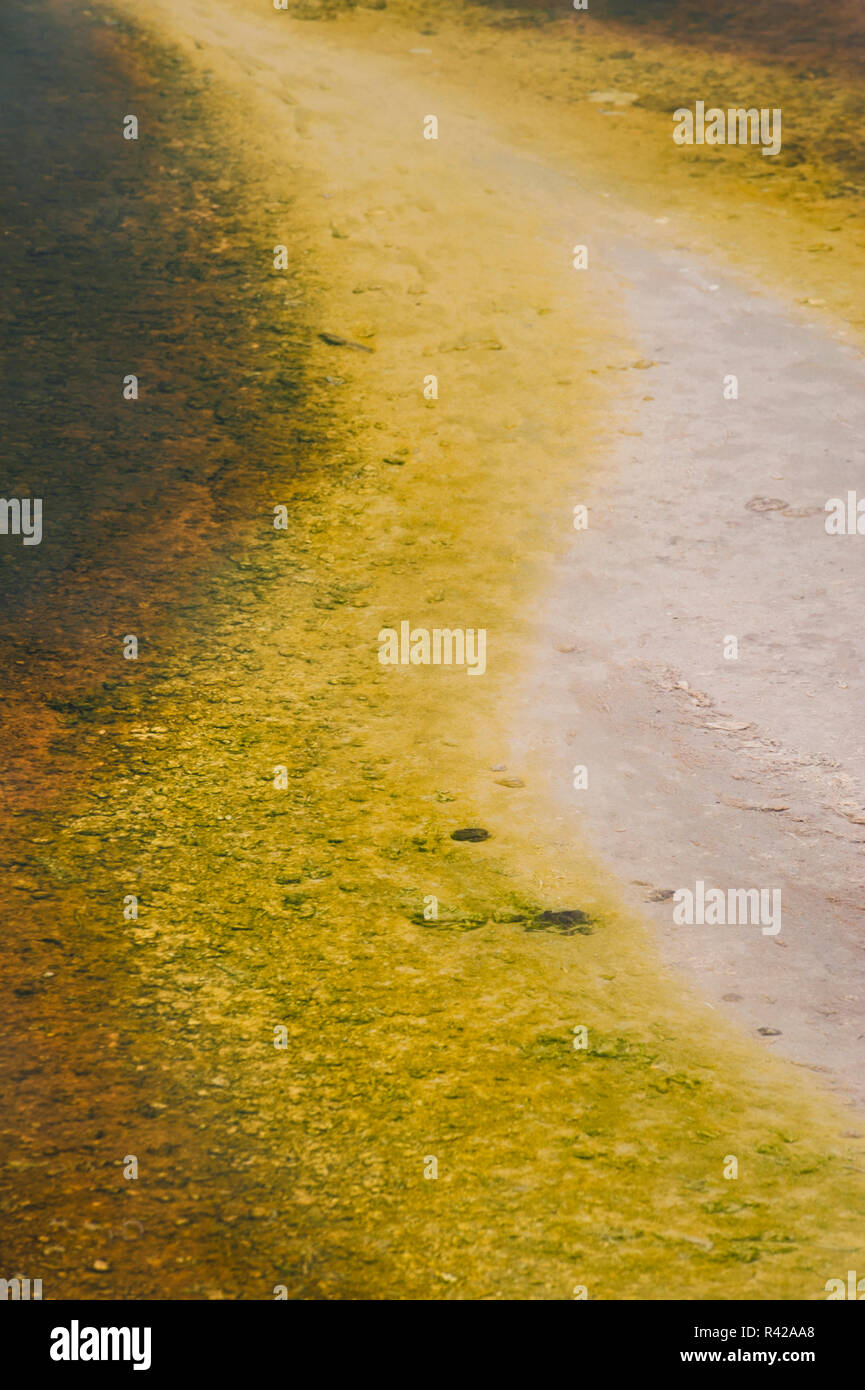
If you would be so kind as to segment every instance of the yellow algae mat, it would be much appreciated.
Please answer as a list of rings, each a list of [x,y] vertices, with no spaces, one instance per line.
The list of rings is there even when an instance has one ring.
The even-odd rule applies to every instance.
[[[169,584],[155,547],[135,553],[135,573],[105,581],[137,596],[133,627],[116,604],[92,640],[97,653],[70,699],[50,687],[64,791],[17,814],[8,889],[33,927],[27,969],[65,970],[65,998],[32,1003],[20,961],[18,1007],[34,1009],[30,1056],[53,1077],[54,1121],[18,1065],[14,1123],[32,1126],[6,1231],[10,1258],[23,1268],[39,1250],[45,1282],[63,1296],[437,1298],[823,1298],[826,1280],[862,1264],[863,1154],[859,1124],[799,1070],[743,1039],[661,967],[648,934],[579,843],[565,845],[530,765],[511,762],[516,689],[539,646],[538,612],[556,556],[572,541],[571,514],[636,388],[603,367],[629,358],[629,319],[615,287],[587,298],[563,240],[554,185],[526,176],[526,161],[558,167],[581,158],[596,187],[644,208],[647,238],[693,201],[684,165],[653,209],[653,156],[635,153],[619,178],[617,120],[660,121],[649,109],[606,118],[594,102],[579,140],[568,127],[570,88],[593,56],[583,48],[565,64],[556,35],[540,32],[528,58],[521,37],[472,10],[339,12],[321,22],[247,3],[155,2],[88,11],[116,71],[128,73],[160,151],[140,173],[151,212],[135,224],[141,247],[168,237],[178,270],[173,356],[211,468],[207,494],[177,493],[203,531]],[[486,670],[379,662],[379,631],[412,628],[486,631]],[[749,225],[733,245],[712,219],[741,196],[735,171],[677,237],[734,254],[758,272],[780,259]],[[154,466],[195,478],[196,443],[165,426],[152,443]],[[785,275],[802,275],[812,203],[793,232],[784,227]],[[847,293],[816,268],[806,292],[843,317]],[[224,338],[196,285],[195,264],[228,309]],[[149,371],[170,395],[174,378],[149,343]],[[137,633],[139,660],[123,661],[122,637]],[[411,69],[435,45],[435,78]],[[439,140],[423,139],[427,115],[438,116]],[[127,1155],[137,1156],[138,1181],[123,1181]]]

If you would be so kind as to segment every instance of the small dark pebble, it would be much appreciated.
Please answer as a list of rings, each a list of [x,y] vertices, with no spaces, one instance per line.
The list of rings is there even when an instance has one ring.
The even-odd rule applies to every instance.
[[[476,827],[469,827],[456,830],[451,833],[451,839],[458,841],[480,842],[490,838],[490,832],[485,829]]]
[[[767,1036],[776,1036],[781,1035],[781,1030],[769,1027],[762,1027],[757,1030],[760,1035]]]

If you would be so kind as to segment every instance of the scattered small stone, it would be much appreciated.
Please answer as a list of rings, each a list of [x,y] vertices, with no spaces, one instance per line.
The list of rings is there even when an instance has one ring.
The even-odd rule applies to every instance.
[[[687,1235],[683,1234],[679,1238],[683,1241],[695,1246],[707,1252],[711,1252],[714,1247],[713,1242],[707,1238]]]
[[[760,803],[752,802],[737,798],[722,796],[717,799],[722,804],[739,809],[767,812],[782,812],[789,809],[788,804],[780,801]]]
[[[318,335],[321,340],[330,345],[347,347],[351,349],[371,353],[374,351],[371,347],[346,339],[338,335],[323,332]]]
[[[589,99],[591,103],[615,106],[628,106],[637,100],[639,94],[622,90],[613,89],[606,91],[595,91],[590,94]]]
[[[524,781],[518,777],[509,777],[505,778],[496,778],[496,784],[499,785],[510,788],[523,788],[525,785]]]
[[[101,1272],[108,1272],[110,1267],[107,1262],[101,1259],[94,1260],[94,1262],[92,1267],[94,1271]]]
[[[478,827],[470,827],[456,830],[452,832],[450,838],[456,841],[479,842],[486,840],[491,837],[488,830]]]
[[[790,505],[786,500],[761,496],[755,496],[745,503],[746,509],[756,512],[763,512],[775,510],[784,510]]]
[[[646,901],[659,902],[668,900],[674,896],[675,890],[669,889],[653,888],[646,896]]]
[[[770,1027],[761,1027],[757,1030],[760,1035],[767,1036],[776,1036],[781,1035],[781,1030]]]
[[[695,688],[691,687],[687,681],[682,680],[674,682],[674,687],[685,691],[692,700],[695,703],[703,707],[710,706],[714,703],[711,697]]]
[[[492,765],[491,770],[496,772],[506,770],[506,764],[495,764],[497,765]]]

